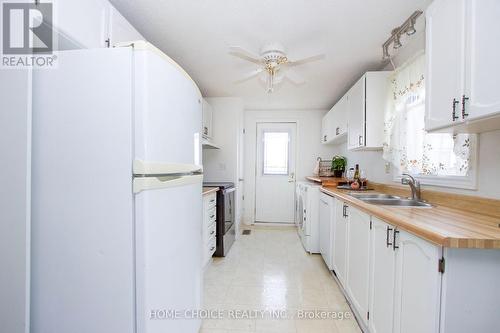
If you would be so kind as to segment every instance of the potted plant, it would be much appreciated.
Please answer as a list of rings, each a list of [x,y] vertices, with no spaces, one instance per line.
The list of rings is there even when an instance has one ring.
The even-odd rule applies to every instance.
[[[344,156],[336,155],[332,158],[332,167],[331,169],[334,173],[334,177],[342,177],[342,175],[345,170],[347,164],[347,160]]]

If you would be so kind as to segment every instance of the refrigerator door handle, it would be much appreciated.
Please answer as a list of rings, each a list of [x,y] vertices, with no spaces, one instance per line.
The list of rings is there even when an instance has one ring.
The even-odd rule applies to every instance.
[[[140,177],[134,178],[133,183],[133,191],[135,194],[139,193],[143,191],[176,187],[199,183],[201,184],[203,180],[203,175],[185,175],[171,176],[149,177]]]
[[[148,162],[140,160],[133,160],[133,174],[136,176],[159,175],[180,174],[201,173],[203,169],[201,165],[192,164],[170,163],[152,162]]]

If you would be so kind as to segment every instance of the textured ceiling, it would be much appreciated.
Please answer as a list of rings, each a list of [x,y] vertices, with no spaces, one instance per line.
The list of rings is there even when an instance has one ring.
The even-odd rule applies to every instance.
[[[196,81],[204,95],[209,97],[232,96],[243,97],[246,109],[329,109],[348,88],[367,70],[379,69],[381,62],[381,44],[389,37],[391,29],[399,25],[416,9],[425,10],[430,0],[222,0],[110,0],[118,9],[146,38],[179,63]],[[296,71],[306,79],[306,83],[298,87],[285,80],[273,94],[267,94],[261,82],[256,79],[237,84],[233,82],[255,68],[255,65],[228,54],[228,46],[235,45],[244,47],[257,53],[263,44],[275,41],[283,43],[290,58],[295,59],[317,53],[326,53],[324,60],[296,67]]]

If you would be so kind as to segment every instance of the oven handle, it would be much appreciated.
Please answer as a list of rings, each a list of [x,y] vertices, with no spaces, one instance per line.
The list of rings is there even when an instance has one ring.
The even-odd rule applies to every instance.
[[[230,188],[229,188],[222,191],[222,192],[224,195],[235,191],[237,189],[234,187]]]

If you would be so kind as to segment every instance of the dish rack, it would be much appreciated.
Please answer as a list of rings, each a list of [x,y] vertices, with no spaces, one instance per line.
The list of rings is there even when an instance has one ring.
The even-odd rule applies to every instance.
[[[318,156],[319,168],[319,172],[318,176],[321,177],[329,177],[333,176],[333,171],[331,170],[332,166],[332,160],[323,160],[319,157]]]

